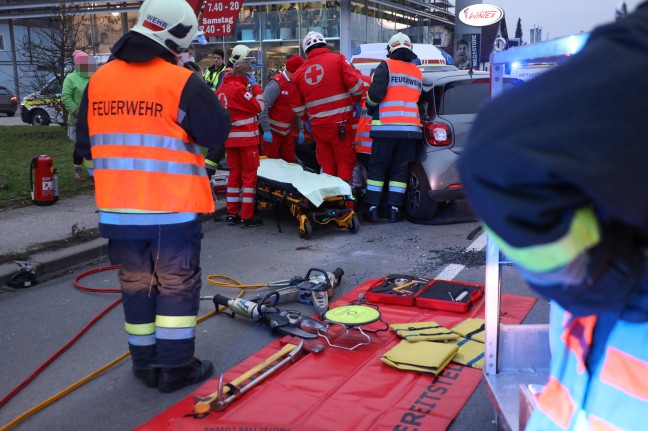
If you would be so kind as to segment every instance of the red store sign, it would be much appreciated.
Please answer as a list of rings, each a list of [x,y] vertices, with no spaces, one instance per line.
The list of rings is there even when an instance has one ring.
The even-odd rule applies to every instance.
[[[220,36],[228,36],[232,34],[243,2],[242,0],[206,0],[204,8],[200,20],[200,25],[202,26],[205,37]]]

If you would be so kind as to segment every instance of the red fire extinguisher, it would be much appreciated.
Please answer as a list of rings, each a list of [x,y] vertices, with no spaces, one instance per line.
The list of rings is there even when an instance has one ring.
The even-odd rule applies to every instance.
[[[30,174],[31,196],[32,202],[36,205],[45,206],[54,204],[58,199],[58,179],[55,171],[53,168],[53,159],[46,155],[33,156],[30,166]]]

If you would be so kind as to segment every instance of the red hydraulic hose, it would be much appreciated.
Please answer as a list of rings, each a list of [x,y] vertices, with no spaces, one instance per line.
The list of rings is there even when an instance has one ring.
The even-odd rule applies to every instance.
[[[83,335],[100,319],[112,309],[122,302],[122,298],[120,298],[109,305],[101,312],[96,316],[87,324],[69,341],[60,349],[42,364],[36,370],[4,397],[0,401],[0,409],[32,381],[48,366],[75,343]],[[79,284],[79,280],[85,277],[95,273],[119,268],[119,264],[97,268],[80,274],[74,279],[74,286],[81,290],[100,293],[120,293],[121,289],[106,289],[90,288]]]

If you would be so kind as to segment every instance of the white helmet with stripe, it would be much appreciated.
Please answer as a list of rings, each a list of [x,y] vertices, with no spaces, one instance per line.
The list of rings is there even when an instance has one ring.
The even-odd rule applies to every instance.
[[[139,33],[162,45],[174,54],[179,54],[187,51],[194,37],[204,34],[198,28],[198,20],[192,8],[186,0],[145,0],[140,7],[137,23],[130,30]]]
[[[302,44],[302,48],[305,54],[310,48],[316,45],[321,44],[327,45],[327,43],[324,37],[320,32],[310,31],[303,40]]]
[[[406,35],[400,32],[399,32],[392,36],[389,41],[387,47],[388,54],[393,53],[396,49],[406,48],[411,51],[413,48],[410,38]]]

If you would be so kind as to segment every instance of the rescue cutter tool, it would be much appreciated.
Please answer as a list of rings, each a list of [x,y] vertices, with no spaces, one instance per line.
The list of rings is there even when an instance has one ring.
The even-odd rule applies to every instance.
[[[212,299],[216,307],[223,306],[229,309],[233,314],[237,314],[268,326],[273,331],[281,334],[295,336],[304,339],[314,339],[318,337],[317,332],[325,330],[325,325],[318,320],[305,316],[303,316],[301,312],[293,310],[282,310],[275,307],[280,295],[276,292],[270,292],[261,299],[258,303],[253,301],[240,298],[233,299],[218,294],[212,297],[201,297],[205,299]],[[266,303],[269,299],[271,303]]]
[[[278,293],[279,297],[275,305],[293,301],[297,301],[301,303],[313,305],[318,316],[321,320],[329,307],[329,298],[332,297],[334,288],[339,286],[345,271],[341,268],[336,268],[333,272],[329,272],[316,268],[311,268],[304,277],[294,277],[289,280],[279,282],[275,282],[275,286],[282,286],[274,291]],[[251,300],[261,303],[263,301],[264,295],[259,295]],[[287,281],[289,285],[276,283],[285,283]],[[268,287],[274,288],[273,284]]]
[[[206,413],[210,410],[222,411],[226,409],[229,404],[288,362],[294,362],[297,358],[297,356],[302,350],[304,342],[302,339],[298,345],[290,344],[283,345],[283,348],[239,376],[226,385],[223,385],[223,377],[221,374],[218,390],[205,397],[195,399],[194,412],[199,414]],[[244,386],[240,388],[238,386],[265,369],[267,370]],[[271,367],[272,364],[284,357],[283,360]],[[233,392],[233,394],[226,399],[223,397]]]

